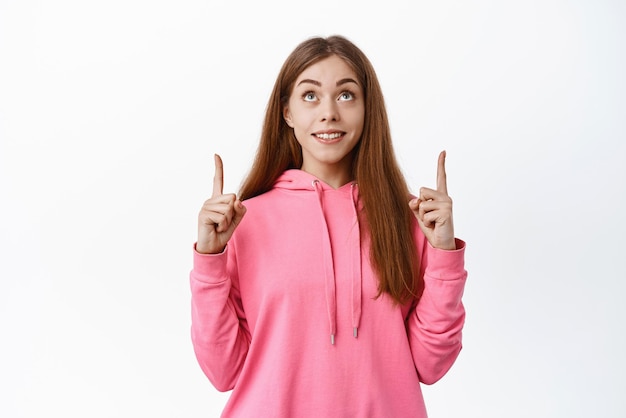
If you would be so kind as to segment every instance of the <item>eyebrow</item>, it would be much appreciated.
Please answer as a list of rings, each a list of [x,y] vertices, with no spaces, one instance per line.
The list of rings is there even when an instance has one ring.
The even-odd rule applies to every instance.
[[[305,79],[303,80],[299,81],[298,86],[305,83],[309,84],[312,84],[316,86],[321,87],[321,83],[318,81],[310,79]],[[350,78],[345,78],[338,81],[337,80],[336,86],[338,86],[349,83],[353,83],[358,85],[358,84],[354,79]]]

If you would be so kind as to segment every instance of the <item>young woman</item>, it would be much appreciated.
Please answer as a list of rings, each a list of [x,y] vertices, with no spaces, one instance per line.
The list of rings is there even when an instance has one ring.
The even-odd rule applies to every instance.
[[[239,194],[223,194],[223,164],[216,154],[213,194],[200,210],[191,281],[192,299],[192,340],[199,365],[218,391],[233,390],[222,417],[427,417],[419,382],[432,385],[446,373],[459,355],[465,313],[461,300],[465,282],[464,242],[454,238],[451,200],[446,191],[445,151],[439,157],[436,189],[421,188],[417,197],[411,195],[394,156],[383,96],[371,63],[353,43],[340,36],[305,40],[289,55],[280,72],[269,101],[257,156]]]

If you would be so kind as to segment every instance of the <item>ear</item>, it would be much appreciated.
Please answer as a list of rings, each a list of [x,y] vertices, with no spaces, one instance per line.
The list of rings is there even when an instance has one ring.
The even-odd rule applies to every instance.
[[[283,109],[283,117],[285,121],[289,127],[293,128],[293,124],[291,116],[291,112],[290,112],[288,107],[286,105]]]

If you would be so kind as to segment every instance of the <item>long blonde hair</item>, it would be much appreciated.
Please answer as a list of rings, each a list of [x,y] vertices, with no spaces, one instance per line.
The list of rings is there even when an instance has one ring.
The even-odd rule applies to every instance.
[[[364,126],[360,141],[353,150],[352,174],[358,185],[366,222],[371,238],[370,262],[378,275],[378,296],[386,292],[395,302],[404,303],[421,294],[423,284],[419,276],[419,268],[412,228],[413,215],[408,205],[410,194],[407,184],[395,158],[383,95],[374,68],[363,52],[351,42],[342,36],[331,36],[326,38],[317,37],[306,40],[296,47],[283,64],[276,81],[268,103],[259,146],[252,166],[240,189],[240,199],[247,199],[269,191],[277,179],[285,170],[302,166],[302,150],[291,129],[283,119],[283,109],[288,101],[297,77],[309,66],[332,55],[340,57],[354,70],[363,89],[365,104]]]

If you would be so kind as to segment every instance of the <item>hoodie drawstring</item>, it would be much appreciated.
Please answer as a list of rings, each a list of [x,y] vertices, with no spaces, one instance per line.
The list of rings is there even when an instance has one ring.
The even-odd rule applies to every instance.
[[[323,252],[325,276],[325,286],[326,298],[330,330],[330,336],[331,344],[335,345],[336,323],[336,314],[337,308],[335,282],[335,278],[331,248],[330,237],[328,231],[328,227],[323,209],[323,190],[322,190],[318,180],[313,180],[313,186],[317,194],[320,207],[321,218],[325,233],[322,234],[324,242],[323,243]]]
[[[356,339],[358,335],[358,328],[360,324],[362,305],[362,293],[361,254],[360,231],[360,227],[358,219],[358,190],[356,182],[351,184],[351,195],[353,206],[354,214],[356,222],[355,227],[354,240],[351,244],[353,265],[352,266],[352,315],[353,335]]]
[[[325,289],[330,332],[330,336],[331,344],[335,345],[335,337],[337,330],[337,318],[336,281],[333,263],[332,251],[328,226],[324,213],[323,190],[320,184],[319,180],[313,180],[312,184],[316,192],[320,207],[321,221],[324,228],[324,233],[322,234],[323,244],[323,255],[325,278]],[[351,186],[351,198],[355,219],[355,233],[351,234],[352,238],[352,242],[350,242],[352,263],[352,318],[353,336],[357,339],[362,310],[362,290],[361,257],[360,228],[358,218],[358,190],[357,186],[354,182]]]

